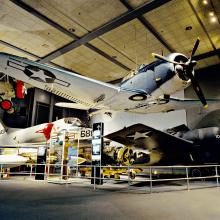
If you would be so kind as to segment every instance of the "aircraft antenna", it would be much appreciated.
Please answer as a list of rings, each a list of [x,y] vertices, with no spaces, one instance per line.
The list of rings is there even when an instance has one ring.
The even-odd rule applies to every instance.
[[[147,63],[148,55],[148,51],[147,38],[147,30],[146,32],[146,39],[145,37],[146,43],[146,61]]]
[[[136,69],[135,67],[136,71],[138,67],[138,63],[137,50],[137,34],[136,27],[134,24],[134,33],[135,47],[135,59]]]

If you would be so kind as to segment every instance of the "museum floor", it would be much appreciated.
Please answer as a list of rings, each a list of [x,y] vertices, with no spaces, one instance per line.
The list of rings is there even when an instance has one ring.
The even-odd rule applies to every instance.
[[[177,219],[210,219],[215,220],[220,219],[220,188],[211,188],[166,192],[149,194],[142,191],[127,191],[99,189],[95,191],[91,188],[73,184],[67,184],[63,185],[32,181],[0,181],[0,219],[5,220],[48,219],[46,220],[55,219],[97,219],[121,219],[142,219],[147,220],[170,219],[168,220]]]

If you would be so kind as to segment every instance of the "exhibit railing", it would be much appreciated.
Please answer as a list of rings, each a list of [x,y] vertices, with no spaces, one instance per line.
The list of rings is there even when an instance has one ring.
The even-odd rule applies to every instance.
[[[184,166],[110,166],[78,165],[46,164],[27,163],[23,165],[15,163],[9,163],[5,164],[0,164],[0,181],[3,180],[17,179],[18,176],[24,179],[29,178],[37,180],[60,183],[74,183],[75,179],[87,180],[88,185],[95,189],[103,188],[103,186],[109,186],[114,187],[114,183],[119,182],[124,184],[120,185],[125,187],[127,190],[138,189],[144,190],[147,192],[154,192],[168,190],[172,191],[178,188],[185,190],[186,189],[188,190],[196,188],[211,187],[219,187],[220,169],[220,165],[206,165]]]

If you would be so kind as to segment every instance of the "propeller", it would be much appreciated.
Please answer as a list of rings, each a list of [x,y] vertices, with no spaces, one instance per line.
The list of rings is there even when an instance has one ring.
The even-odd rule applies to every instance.
[[[175,65],[180,65],[188,78],[191,80],[192,86],[194,90],[204,107],[205,108],[209,107],[208,106],[208,105],[205,98],[200,86],[199,85],[193,74],[192,74],[194,66],[196,65],[196,61],[192,59],[199,45],[200,41],[200,40],[198,37],[195,43],[190,56],[186,62],[178,62],[170,60],[167,58],[163,56],[158,54],[152,53],[153,57],[157,58],[161,60],[163,60],[167,62],[172,63]]]

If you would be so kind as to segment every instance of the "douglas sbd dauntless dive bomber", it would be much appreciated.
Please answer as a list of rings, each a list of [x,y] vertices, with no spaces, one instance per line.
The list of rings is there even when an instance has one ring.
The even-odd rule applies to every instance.
[[[98,109],[105,112],[118,111],[124,111],[141,113],[165,112],[190,107],[194,104],[199,104],[199,100],[183,100],[171,97],[172,94],[185,88],[191,83],[196,93],[205,108],[208,106],[200,87],[194,77],[194,67],[197,63],[192,59],[199,44],[198,38],[188,59],[184,54],[176,53],[172,53],[166,57],[157,54],[153,54],[158,60],[148,65],[141,65],[139,69],[124,78],[119,86],[106,83],[89,78],[67,71],[16,56],[4,53],[0,53],[0,72],[44,90],[48,91],[63,97],[73,102],[71,107],[90,110],[93,112]]]

